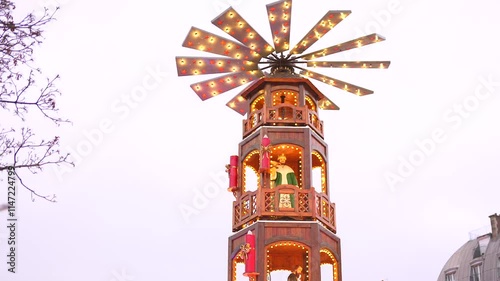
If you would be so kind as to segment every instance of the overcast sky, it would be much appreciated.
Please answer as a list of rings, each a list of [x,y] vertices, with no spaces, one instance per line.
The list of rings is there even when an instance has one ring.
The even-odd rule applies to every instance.
[[[32,202],[27,191],[19,190],[17,203],[18,223],[17,274],[7,273],[7,263],[0,262],[0,280],[83,281],[227,280],[227,239],[231,235],[232,195],[228,192],[224,167],[242,139],[241,116],[224,105],[243,88],[239,88],[207,101],[201,101],[188,85],[206,77],[177,77],[174,57],[191,55],[212,56],[182,47],[182,43],[192,25],[223,36],[210,21],[231,5],[267,40],[271,41],[265,5],[274,1],[213,0],[159,1],[90,1],[62,0],[56,21],[47,26],[44,43],[36,51],[36,62],[47,76],[61,75],[58,85],[63,94],[58,100],[61,115],[74,123],[57,128],[47,123],[36,124],[39,137],[61,136],[61,150],[72,153],[76,168],[48,169],[37,177],[26,175],[26,182],[43,194],[57,194],[58,204],[38,199]],[[342,54],[329,56],[329,60],[391,60],[388,70],[345,70],[319,69],[315,71],[376,91],[373,95],[358,97],[313,80],[317,87],[340,107],[339,111],[319,112],[325,126],[325,140],[328,144],[331,199],[337,206],[337,234],[341,238],[343,280],[385,281],[435,281],[448,257],[469,239],[469,232],[489,232],[489,215],[500,211],[500,43],[497,39],[500,3],[492,0],[461,1],[401,0],[304,1],[295,0],[292,9],[291,43],[295,44],[328,10],[351,10],[352,14],[310,49],[330,46],[374,32],[384,35],[386,41]],[[5,260],[7,251],[7,227],[0,227],[0,260]],[[23,1],[18,3],[19,10],[38,11],[43,2]],[[1,212],[0,221],[6,224],[6,212]],[[31,120],[41,119],[34,113]]]

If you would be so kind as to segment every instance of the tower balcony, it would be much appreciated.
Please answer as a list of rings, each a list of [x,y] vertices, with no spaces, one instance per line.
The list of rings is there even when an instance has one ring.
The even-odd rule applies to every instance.
[[[233,203],[233,231],[237,231],[259,220],[299,220],[318,221],[324,226],[336,234],[335,208],[335,204],[330,202],[326,194],[317,192],[313,189],[302,189],[293,185],[281,185],[274,188],[260,188],[255,191],[242,193],[240,197]]]
[[[319,119],[317,112],[308,108],[307,106],[294,106],[287,104],[280,104],[275,106],[269,107],[264,106],[263,108],[249,113],[248,118],[243,120],[243,137],[246,137],[262,125],[273,125],[296,126],[304,126],[308,125],[318,134],[323,138],[323,121]]]

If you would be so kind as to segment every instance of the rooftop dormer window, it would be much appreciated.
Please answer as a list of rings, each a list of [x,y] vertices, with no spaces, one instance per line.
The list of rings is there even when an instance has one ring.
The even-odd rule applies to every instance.
[[[474,263],[471,265],[470,272],[470,281],[481,281],[481,269],[482,263]]]

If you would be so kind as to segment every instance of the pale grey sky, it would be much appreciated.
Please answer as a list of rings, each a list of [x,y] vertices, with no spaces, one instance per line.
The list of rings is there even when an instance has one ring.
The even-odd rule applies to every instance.
[[[18,274],[9,274],[5,262],[0,262],[0,280],[24,281],[201,280],[218,281],[227,279],[227,239],[231,234],[231,209],[233,197],[226,190],[224,166],[239,149],[242,117],[224,105],[243,87],[202,102],[190,88],[190,84],[206,77],[177,77],[174,56],[193,55],[212,56],[181,47],[191,25],[220,34],[210,21],[231,4],[258,31],[270,42],[265,5],[274,1],[211,0],[207,1],[93,1],[62,0],[57,20],[47,27],[44,44],[36,51],[37,64],[50,76],[60,73],[59,87],[64,94],[59,100],[61,115],[72,120],[74,125],[56,128],[44,123],[39,125],[38,135],[61,135],[61,150],[73,153],[77,167],[57,170],[47,169],[43,175],[28,178],[40,193],[56,193],[59,202],[54,204],[39,200],[31,202],[29,192],[21,189],[18,196]],[[500,110],[500,42],[495,38],[500,22],[497,14],[500,4],[492,0],[441,2],[426,0],[363,0],[345,1],[295,0],[292,9],[291,42],[295,43],[329,10],[351,10],[352,14],[310,49],[333,45],[373,32],[383,35],[386,41],[343,54],[329,56],[328,60],[391,60],[388,70],[316,70],[375,91],[372,96],[358,97],[315,81],[315,85],[342,109],[334,112],[319,112],[325,124],[325,139],[329,146],[331,199],[337,205],[338,234],[342,242],[343,280],[435,281],[447,258],[469,239],[469,232],[489,225],[488,216],[500,210]],[[20,10],[38,10],[43,0],[18,3]],[[5,260],[7,228],[0,227],[0,254]],[[6,213],[1,212],[0,224],[6,224]],[[185,208],[192,208],[194,214],[182,215]]]

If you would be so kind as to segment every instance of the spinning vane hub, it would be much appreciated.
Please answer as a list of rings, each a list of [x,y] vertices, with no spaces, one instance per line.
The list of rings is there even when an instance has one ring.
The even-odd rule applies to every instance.
[[[270,72],[272,76],[273,75],[280,73],[295,74],[294,67],[297,62],[295,58],[295,57],[286,56],[286,57],[282,54],[281,53],[279,57],[274,54],[272,55],[274,56],[267,57],[267,61],[261,64],[268,64],[268,67],[272,68]]]

